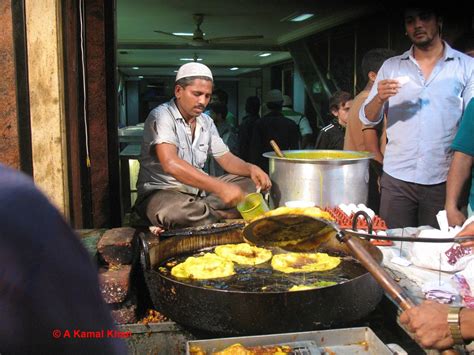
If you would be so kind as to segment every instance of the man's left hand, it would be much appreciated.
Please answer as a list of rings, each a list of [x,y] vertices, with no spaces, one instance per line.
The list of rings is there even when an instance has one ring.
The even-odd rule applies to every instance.
[[[250,177],[253,181],[255,183],[256,187],[261,189],[262,191],[266,191],[270,189],[272,185],[271,181],[268,175],[259,167],[255,165],[251,164],[250,171]]]

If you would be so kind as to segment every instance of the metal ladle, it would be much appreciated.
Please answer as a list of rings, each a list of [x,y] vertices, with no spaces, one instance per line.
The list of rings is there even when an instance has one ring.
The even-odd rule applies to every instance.
[[[250,242],[257,245],[263,245],[302,250],[307,249],[315,249],[320,245],[325,243],[329,237],[339,236],[339,241],[347,236],[354,236],[367,239],[432,243],[462,243],[474,240],[474,236],[467,236],[452,238],[425,238],[394,236],[380,236],[369,233],[363,233],[355,231],[358,216],[363,214],[359,212],[354,215],[353,230],[339,228],[334,222],[327,220],[306,215],[294,214],[271,216],[255,220],[245,227],[243,232],[246,239]],[[370,226],[370,216],[365,216],[369,221],[368,225]]]

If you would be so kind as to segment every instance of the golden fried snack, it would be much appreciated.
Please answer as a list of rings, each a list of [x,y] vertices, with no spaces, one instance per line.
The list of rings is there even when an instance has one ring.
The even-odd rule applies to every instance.
[[[341,261],[340,257],[334,257],[324,253],[287,253],[285,254],[278,254],[273,256],[271,264],[274,270],[286,273],[315,272],[313,271],[325,271],[333,269],[339,265]]]
[[[306,290],[315,289],[316,287],[309,285],[295,285],[290,288],[287,290],[292,292],[295,291],[301,291]]]
[[[252,355],[255,353],[253,353],[247,349],[242,345],[237,343],[230,346],[220,351],[211,353],[214,355]]]
[[[325,287],[330,286],[337,284],[337,282],[331,281],[317,281],[317,282],[307,285],[295,285],[290,288],[289,291],[297,291],[308,290],[312,289]]]
[[[184,262],[174,266],[171,270],[172,275],[179,278],[198,279],[210,279],[227,277],[235,274],[233,262],[217,255],[213,253],[207,253],[202,256],[196,257],[188,257]]]
[[[217,255],[242,265],[257,265],[266,262],[272,258],[272,252],[266,249],[257,247],[246,243],[241,243],[239,244],[229,244],[217,246],[214,251]]]
[[[211,353],[214,355],[283,355],[292,353],[291,347],[284,345],[257,346],[251,347],[245,347],[242,345],[237,343],[230,346],[226,348],[221,351]]]
[[[154,323],[158,323],[168,321],[168,319],[158,311],[152,309],[148,309],[148,310],[145,317],[138,322],[138,323],[143,324]]]
[[[189,350],[190,355],[206,355],[206,351],[201,348],[198,346],[191,346]]]
[[[287,214],[299,214],[319,218],[330,220],[334,220],[330,213],[323,210],[317,207],[296,208],[292,207],[293,208],[283,206],[267,212],[262,216],[264,217],[275,216]]]

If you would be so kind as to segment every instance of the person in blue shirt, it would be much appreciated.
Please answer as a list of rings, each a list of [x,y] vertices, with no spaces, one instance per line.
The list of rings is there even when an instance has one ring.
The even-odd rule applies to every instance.
[[[452,156],[451,144],[457,131],[463,111],[474,92],[474,62],[472,58],[452,48],[441,39],[442,20],[435,9],[410,8],[405,10],[404,17],[406,34],[413,44],[411,48],[400,56],[396,56],[385,61],[378,73],[376,81],[360,111],[360,118],[364,125],[375,125],[382,120],[385,112],[387,116],[387,144],[384,158],[383,175],[381,181],[381,199],[380,214],[386,221],[389,228],[425,225],[437,226],[436,213],[444,208],[446,192],[446,181]]]
[[[462,225],[467,218],[460,210],[458,205],[463,187],[469,178],[474,179],[473,169],[474,153],[474,100],[471,100],[467,107],[460,125],[459,130],[451,147],[455,151],[452,163],[449,172],[447,180],[447,194],[445,207],[449,225]],[[474,184],[471,183],[468,208],[468,217],[472,216],[474,208]]]

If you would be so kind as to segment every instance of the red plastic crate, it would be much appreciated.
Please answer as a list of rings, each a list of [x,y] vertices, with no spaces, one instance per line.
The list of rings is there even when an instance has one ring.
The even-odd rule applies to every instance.
[[[338,207],[333,208],[324,208],[334,218],[341,229],[352,229],[352,220],[354,216],[353,212],[349,217]],[[376,215],[372,219],[372,227],[374,232],[388,230],[385,222],[380,216]],[[368,232],[368,226],[366,220],[363,218],[358,218],[357,225],[357,229],[363,230]],[[386,246],[393,245],[393,241],[370,240],[372,244],[377,245]]]

